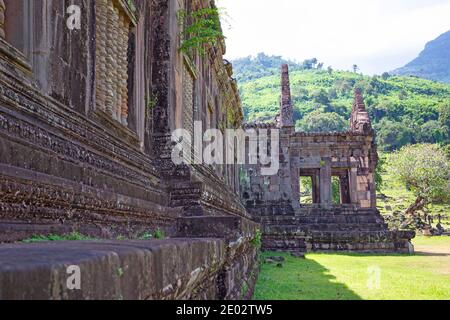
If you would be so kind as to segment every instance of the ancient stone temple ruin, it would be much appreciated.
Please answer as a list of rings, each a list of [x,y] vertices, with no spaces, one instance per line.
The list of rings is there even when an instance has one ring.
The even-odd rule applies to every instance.
[[[32,298],[49,299],[202,299],[206,298],[231,299],[251,297],[257,274],[257,246],[253,244],[258,225],[254,223],[240,200],[237,168],[228,166],[176,165],[171,161],[171,133],[176,127],[192,130],[194,121],[202,122],[204,128],[240,128],[243,118],[241,104],[231,65],[222,58],[226,48],[223,42],[213,46],[205,43],[205,55],[180,52],[181,30],[189,21],[180,21],[179,10],[188,12],[215,5],[210,1],[158,0],[37,1],[0,0],[0,242],[10,243],[38,235],[78,233],[99,240],[87,242],[32,244],[0,244],[0,299]],[[68,264],[81,268],[81,290],[70,290],[65,287]],[[162,235],[165,239],[142,241]]]
[[[293,107],[291,98],[288,65],[282,66],[281,83],[280,116],[271,123],[245,124],[246,129],[259,130],[263,129],[280,130],[280,169],[277,175],[271,176],[260,175],[261,165],[246,165],[242,175],[243,181],[241,195],[247,209],[258,222],[262,224],[264,249],[287,251],[333,251],[410,252],[412,248],[409,240],[415,235],[411,232],[389,231],[382,217],[376,207],[375,169],[377,165],[377,153],[373,129],[360,92],[356,90],[350,122],[350,131],[343,133],[310,133],[294,132]],[[310,179],[312,192],[312,204],[303,204],[301,197],[301,176]],[[340,193],[339,202],[335,203],[332,196],[332,179],[337,181]]]
[[[78,0],[68,1],[0,0],[0,299],[234,299],[251,297],[258,272],[259,228],[263,231],[263,248],[292,251],[322,250],[408,251],[410,234],[389,232],[376,208],[374,173],[377,157],[373,131],[360,93],[356,93],[349,133],[307,134],[295,132],[287,66],[283,66],[281,108],[279,121],[269,124],[244,124],[240,98],[232,67],[223,57],[227,48],[223,42],[204,45],[205,54],[188,54],[180,50],[182,31],[191,21],[180,19],[179,10],[189,12],[214,6],[213,1],[165,0]],[[193,134],[195,121],[205,128],[264,128],[280,130],[280,169],[277,175],[261,176],[259,166],[185,164],[175,165],[171,158],[173,130],[183,128]],[[28,244],[20,241],[35,236],[66,235],[75,232],[93,239],[86,241]],[[310,177],[313,187],[313,204],[303,205],[300,198],[300,177]],[[80,288],[66,286],[70,265],[81,273]],[[331,194],[332,176],[340,182],[341,204],[333,204]]]

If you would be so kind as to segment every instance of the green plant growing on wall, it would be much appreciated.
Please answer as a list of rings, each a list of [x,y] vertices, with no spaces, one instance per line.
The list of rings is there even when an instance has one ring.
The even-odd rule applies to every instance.
[[[157,106],[158,102],[158,98],[155,94],[151,94],[149,98],[146,100],[148,100],[147,104],[147,108],[150,110],[152,110]]]
[[[165,234],[163,230],[157,229],[154,233],[154,238],[157,239],[161,240],[165,238]]]
[[[178,19],[181,31],[180,34],[181,42],[180,51],[191,57],[194,52],[198,52],[202,56],[206,55],[205,45],[209,45],[213,46],[222,41],[225,37],[222,31],[220,19],[221,14],[219,8],[203,8],[188,13],[186,10],[178,10]]]
[[[254,238],[250,241],[251,245],[258,249],[260,249],[262,245],[262,232],[258,229],[255,234]]]

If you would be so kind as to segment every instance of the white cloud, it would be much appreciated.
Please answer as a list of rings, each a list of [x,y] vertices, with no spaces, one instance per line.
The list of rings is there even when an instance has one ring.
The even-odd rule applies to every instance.
[[[219,0],[218,5],[225,8],[231,25],[231,29],[224,28],[227,39],[227,55],[230,59],[264,52],[298,60],[314,57],[338,69],[350,69],[353,63],[358,64],[364,73],[381,73],[403,65],[413,59],[423,48],[424,44],[450,29],[450,0],[279,0]]]

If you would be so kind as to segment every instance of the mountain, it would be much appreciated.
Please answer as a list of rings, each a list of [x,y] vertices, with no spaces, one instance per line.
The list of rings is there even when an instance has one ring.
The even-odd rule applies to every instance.
[[[378,142],[381,148],[388,151],[397,149],[407,144],[423,142],[448,144],[450,140],[450,85],[414,77],[392,76],[388,74],[371,77],[352,72],[336,71],[331,68],[323,70],[323,64],[318,64],[315,58],[302,63],[286,61],[290,66],[291,89],[294,106],[294,115],[297,129],[306,132],[342,131],[347,129],[352,105],[354,88],[358,88],[362,90],[368,110],[377,133]],[[239,67],[235,69],[235,76],[238,80],[246,121],[270,121],[279,113],[280,78],[280,66],[275,63],[279,58],[259,54],[260,59],[251,58],[240,59],[237,63]],[[268,71],[262,69],[266,65],[270,66]]]
[[[447,31],[436,39],[428,43],[423,51],[419,55],[418,57],[403,67],[393,71],[392,74],[410,76],[415,76],[431,80],[450,83],[450,31]]]

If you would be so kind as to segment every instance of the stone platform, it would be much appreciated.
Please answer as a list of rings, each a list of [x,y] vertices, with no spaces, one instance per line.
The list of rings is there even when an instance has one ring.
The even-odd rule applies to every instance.
[[[312,206],[308,208],[301,208],[301,215],[289,216],[284,215],[266,216],[261,216],[261,222],[263,226],[263,246],[264,250],[286,251],[317,252],[338,251],[384,253],[396,252],[401,253],[412,253],[414,249],[410,241],[416,235],[412,231],[390,231],[385,223],[383,218],[376,209],[355,209],[340,207],[326,209]]]
[[[42,299],[47,300],[73,299],[80,300],[105,299],[109,300],[150,299],[251,299],[253,286],[257,276],[257,265],[251,262],[256,261],[256,251],[245,245],[245,241],[236,248],[221,239],[170,239],[168,240],[136,241],[93,241],[71,242],[53,242],[34,244],[9,244],[0,246],[0,300]],[[80,290],[70,290],[66,285],[72,273],[68,273],[68,267],[74,265],[80,267],[81,283]]]

